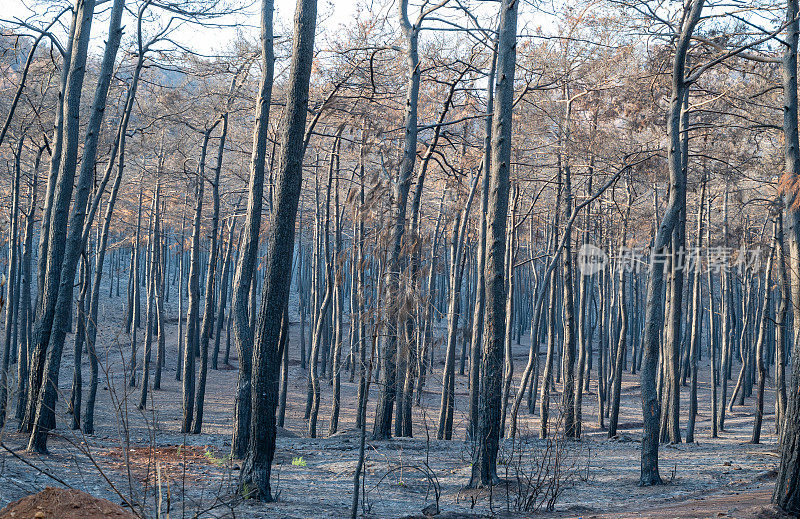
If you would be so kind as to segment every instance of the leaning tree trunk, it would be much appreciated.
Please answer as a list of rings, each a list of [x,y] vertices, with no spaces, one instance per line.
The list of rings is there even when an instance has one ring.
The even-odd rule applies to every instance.
[[[239,356],[239,369],[235,405],[233,434],[231,448],[233,457],[241,459],[245,456],[249,441],[251,409],[251,376],[253,344],[253,333],[248,315],[248,300],[255,274],[262,213],[269,115],[274,69],[273,20],[274,0],[261,0],[261,64],[263,72],[257,101],[251,160],[247,210],[243,233],[243,241],[234,276],[231,313],[234,342]]]
[[[62,158],[65,121],[65,105],[67,89],[70,84],[71,63],[74,45],[76,41],[76,29],[82,20],[80,9],[72,9],[73,16],[68,39],[68,45],[63,55],[61,82],[56,114],[55,129],[51,146],[50,164],[43,203],[41,228],[40,226],[37,258],[46,258],[48,254],[50,227],[55,190]],[[41,305],[45,283],[47,261],[38,261],[37,270],[37,294],[35,304],[36,312]],[[20,422],[20,430],[29,430],[30,418],[25,418],[29,423]],[[29,407],[25,412],[30,412]],[[38,386],[35,391],[38,393]]]
[[[296,219],[302,180],[303,145],[308,105],[309,83],[313,59],[317,4],[316,0],[298,0],[295,21],[295,34],[287,93],[286,109],[282,125],[283,131],[277,180],[276,205],[271,219],[260,313],[255,336],[253,355],[251,427],[247,457],[241,471],[239,493],[263,501],[273,500],[270,483],[271,465],[275,452],[276,431],[275,416],[278,392],[280,357],[279,345],[280,325],[288,300],[291,278]]]
[[[96,263],[89,308],[87,347],[90,363],[90,383],[83,423],[83,433],[88,434],[93,434],[94,428],[94,410],[99,376],[96,346],[97,323],[99,304],[100,286],[114,207],[118,196],[125,167],[125,146],[128,126],[133,108],[141,70],[144,64],[144,56],[140,52],[126,98],[125,106],[122,119],[120,123],[116,141],[117,167],[117,173],[106,206],[106,210],[98,241]],[[111,159],[107,167],[106,176],[110,175],[115,161]]]
[[[58,116],[56,137],[49,175],[42,225],[40,232],[37,308],[32,346],[28,387],[27,408],[24,420],[20,425],[21,432],[29,432],[33,429],[42,388],[46,357],[53,321],[64,254],[68,215],[77,165],[80,101],[95,3],[93,0],[81,3],[75,12],[70,38],[70,54],[64,64],[66,75],[64,83],[62,101]],[[44,440],[39,450],[45,451]]]
[[[98,199],[92,204],[88,204],[90,191],[93,186],[94,166],[111,77],[121,36],[120,26],[124,0],[115,0],[109,24],[109,35],[87,127],[79,176],[75,182],[79,114],[80,110],[80,86],[76,85],[76,99],[69,99],[69,119],[65,127],[66,137],[59,184],[55,189],[48,260],[47,284],[42,301],[43,319],[37,334],[37,348],[50,346],[44,371],[47,377],[42,381],[40,397],[36,403],[36,412],[28,450],[46,452],[47,431],[55,426],[55,408],[61,359],[71,313],[75,272],[82,251],[86,245]],[[82,57],[73,56],[72,65],[84,69],[87,49],[83,48]],[[94,13],[94,0],[84,0],[82,8],[89,17]],[[73,190],[73,181],[75,195],[70,216],[66,218]],[[108,179],[108,173],[104,178],[98,191],[102,192]],[[50,323],[47,319],[47,308],[52,308]],[[91,22],[85,29],[87,40],[90,32]],[[85,70],[81,70],[78,74],[81,84]]]
[[[687,15],[683,19],[677,41],[672,73],[672,91],[668,122],[669,131],[668,159],[670,178],[670,196],[667,208],[659,224],[651,252],[650,275],[648,280],[643,343],[643,359],[640,373],[643,420],[643,434],[641,448],[641,462],[640,485],[648,486],[662,483],[658,468],[660,405],[656,384],[659,349],[659,334],[664,316],[662,295],[664,263],[656,260],[658,255],[662,255],[670,241],[682,209],[681,201],[685,199],[685,171],[682,157],[681,112],[686,88],[685,75],[686,58],[694,29],[700,18],[704,0],[692,0]]]

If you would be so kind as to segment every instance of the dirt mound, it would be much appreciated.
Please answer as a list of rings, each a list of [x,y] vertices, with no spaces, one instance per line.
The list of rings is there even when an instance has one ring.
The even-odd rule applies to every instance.
[[[86,493],[76,490],[69,490],[58,488],[48,487],[39,493],[27,496],[10,504],[0,512],[0,519],[122,519],[137,519],[136,515],[116,504],[106,500],[94,497]]]

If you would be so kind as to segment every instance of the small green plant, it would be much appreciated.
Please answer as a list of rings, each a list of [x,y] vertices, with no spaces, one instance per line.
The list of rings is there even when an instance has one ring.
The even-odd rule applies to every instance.
[[[251,497],[252,489],[250,485],[246,482],[243,482],[241,486],[241,495],[245,498],[247,499]]]
[[[293,457],[292,461],[292,465],[295,466],[302,467],[306,467],[307,465],[306,461],[301,457]]]
[[[215,454],[210,450],[206,450],[204,453],[205,458],[211,463],[216,466],[221,467],[225,466],[226,463],[231,459],[230,455],[220,457]]]

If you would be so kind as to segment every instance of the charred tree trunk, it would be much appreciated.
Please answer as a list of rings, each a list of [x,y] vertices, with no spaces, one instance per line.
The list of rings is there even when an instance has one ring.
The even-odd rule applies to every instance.
[[[195,377],[195,361],[200,342],[199,333],[199,316],[200,294],[199,279],[201,266],[200,261],[201,252],[200,247],[200,240],[205,180],[205,166],[209,139],[212,132],[217,123],[204,131],[196,180],[195,195],[196,199],[192,230],[189,275],[188,305],[186,321],[187,325],[186,336],[183,353],[183,368],[182,393],[183,415],[181,429],[181,433],[189,433],[192,427],[195,401],[196,382]]]
[[[773,223],[773,241],[768,258],[765,274],[764,293],[763,304],[759,321],[757,341],[755,348],[755,366],[757,377],[757,392],[756,409],[753,430],[750,443],[756,444],[760,443],[764,406],[764,397],[767,369],[765,362],[765,352],[768,330],[768,324],[771,319],[770,315],[772,291],[771,278],[773,263],[778,236],[777,219]]]
[[[670,196],[667,209],[658,226],[651,252],[650,276],[648,280],[643,343],[643,359],[640,373],[642,406],[644,427],[642,439],[640,485],[645,486],[662,484],[658,468],[659,426],[661,409],[656,384],[659,349],[659,334],[664,316],[662,295],[663,291],[663,263],[656,261],[656,256],[664,252],[670,241],[683,208],[681,203],[685,198],[685,171],[682,156],[681,114],[686,86],[685,75],[686,58],[694,29],[700,18],[704,0],[692,0],[679,30],[672,70],[672,90],[668,124],[669,135],[668,158],[670,178]]]
[[[257,100],[250,173],[246,219],[243,230],[243,241],[233,281],[231,320],[234,342],[238,353],[239,367],[231,449],[234,458],[244,458],[249,442],[252,394],[251,387],[251,377],[253,353],[253,331],[248,314],[249,296],[256,269],[256,262],[261,224],[269,115],[274,71],[273,27],[273,0],[261,0],[261,63],[263,72]]]
[[[800,342],[800,334],[795,333],[792,343],[790,391],[788,397],[781,436],[781,460],[772,501],[782,509],[792,514],[800,514]],[[798,0],[787,0],[785,46],[782,64],[782,73],[783,85],[785,180],[790,185],[795,185],[800,177],[800,143],[798,137],[797,55],[798,51]],[[796,191],[791,191],[786,194],[786,220],[790,254],[791,276],[792,300],[795,320],[800,312],[800,276],[795,268],[800,260],[800,211]]]
[[[255,337],[253,355],[251,428],[247,458],[241,470],[239,493],[263,501],[272,501],[270,481],[271,465],[275,452],[276,429],[275,418],[278,391],[280,355],[279,348],[280,323],[287,304],[291,278],[296,218],[302,180],[303,143],[305,130],[310,76],[312,67],[317,8],[317,0],[298,0],[295,18],[295,34],[287,93],[286,109],[282,126],[283,132],[277,181],[275,210],[272,214],[260,311]]]
[[[504,319],[505,295],[504,262],[507,212],[509,203],[512,121],[516,56],[516,38],[518,2],[514,0],[502,0],[500,7],[500,24],[498,36],[497,69],[497,81],[493,119],[492,152],[491,169],[485,173],[491,176],[487,210],[486,297],[485,322],[485,342],[481,365],[481,369],[477,437],[477,445],[474,451],[470,487],[495,485],[499,480],[497,473],[497,455],[499,447],[502,379],[503,373]]]

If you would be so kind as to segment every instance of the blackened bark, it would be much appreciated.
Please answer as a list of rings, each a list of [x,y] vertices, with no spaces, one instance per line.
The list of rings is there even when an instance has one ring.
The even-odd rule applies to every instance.
[[[37,198],[38,174],[41,156],[45,148],[43,145],[38,151],[34,166],[33,176],[30,188],[30,205],[25,215],[26,221],[24,244],[20,274],[23,279],[20,297],[21,314],[21,335],[22,339],[19,344],[18,354],[17,375],[18,384],[16,418],[21,423],[24,418],[27,400],[28,364],[28,353],[30,348],[33,313],[31,306],[31,286],[33,246],[33,239],[35,220],[35,213]]]
[[[772,500],[782,509],[794,515],[800,514],[800,341],[796,333],[792,347],[790,388],[781,437],[781,461]],[[797,60],[798,44],[798,0],[787,0],[785,46],[782,64],[783,89],[785,178],[794,186],[800,176],[800,140],[798,136]],[[786,220],[790,254],[790,265],[797,265],[800,258],[800,209],[796,191],[787,193],[786,200]],[[791,268],[792,303],[795,319],[800,315],[800,275],[795,268]]]
[[[145,308],[145,338],[142,367],[141,388],[140,397],[138,408],[141,410],[145,409],[146,405],[149,386],[149,377],[152,352],[153,324],[154,312],[154,302],[156,285],[157,255],[157,249],[158,237],[155,220],[158,207],[158,196],[154,194],[150,217],[151,223],[149,226],[151,230],[148,237],[148,250],[149,261],[147,267],[147,288]]]
[[[200,337],[201,360],[199,370],[192,430],[192,434],[199,434],[202,428],[203,408],[208,368],[208,349],[215,322],[214,299],[216,292],[217,266],[220,246],[219,225],[220,201],[220,175],[228,126],[228,112],[221,116],[222,127],[217,154],[217,160],[213,179],[211,183],[213,195],[212,199],[213,207],[210,250],[206,276],[206,287],[204,309]],[[235,76],[232,81],[230,94],[232,95],[236,82]]]
[[[280,357],[279,353],[280,325],[287,303],[290,286],[297,211],[302,180],[303,143],[308,105],[309,83],[313,59],[317,4],[316,0],[298,0],[295,18],[295,34],[287,93],[286,109],[282,126],[283,132],[278,174],[275,210],[272,214],[260,311],[256,329],[253,354],[251,430],[247,458],[241,470],[239,493],[263,501],[273,500],[270,483],[271,465],[275,452],[276,429],[275,418],[278,392]]]
[[[686,58],[694,29],[700,18],[704,0],[693,0],[682,22],[678,36],[672,74],[672,92],[668,123],[669,136],[668,157],[670,177],[670,197],[667,209],[659,224],[651,252],[650,273],[647,288],[642,368],[640,374],[643,417],[643,431],[641,457],[640,486],[648,486],[662,483],[658,468],[659,424],[661,409],[656,384],[659,349],[659,334],[664,316],[662,295],[664,266],[658,257],[663,254],[671,238],[682,209],[680,200],[685,200],[685,173],[680,130],[681,124],[681,113],[684,99]]]
[[[74,187],[75,196],[68,220],[66,216],[72,194],[76,167],[78,130],[81,85],[76,85],[76,98],[68,98],[69,116],[65,129],[66,136],[61,172],[54,196],[48,263],[47,282],[42,304],[45,315],[36,335],[38,348],[49,342],[49,350],[45,367],[46,377],[42,382],[40,399],[36,404],[36,413],[28,450],[46,452],[47,431],[55,426],[55,404],[63,345],[70,325],[75,272],[80,255],[86,244],[91,226],[95,204],[88,204],[94,177],[94,167],[111,77],[121,37],[121,22],[124,0],[115,0],[109,24],[109,33],[85,136],[80,172]],[[74,49],[80,49],[72,61],[72,66],[83,69],[85,65],[87,49],[82,42]],[[94,16],[94,0],[85,0],[80,8],[87,11],[81,15]],[[48,324],[46,309],[53,301],[52,318]],[[91,22],[85,28],[85,36],[88,40],[91,28]],[[76,71],[82,85],[84,70]],[[56,243],[65,237],[64,243]],[[80,41],[84,36],[82,27]]]
[[[201,252],[200,247],[200,238],[205,180],[204,176],[208,142],[211,134],[218,121],[204,132],[196,180],[196,195],[195,213],[193,219],[192,241],[189,266],[189,295],[186,321],[187,325],[186,337],[183,353],[183,369],[182,392],[183,414],[181,433],[190,433],[193,420],[195,397],[195,355],[199,348],[199,301],[200,297],[199,278]]]
[[[232,300],[231,321],[228,326],[233,325],[233,336],[239,359],[239,369],[235,405],[232,450],[233,457],[240,458],[245,456],[249,441],[251,409],[251,378],[253,351],[253,332],[248,314],[249,296],[256,269],[256,261],[261,223],[268,126],[274,67],[273,32],[273,0],[261,0],[261,64],[263,72],[257,100],[250,173],[246,219],[243,230],[243,241],[234,277]]]
[[[488,204],[489,183],[491,163],[492,120],[497,52],[497,45],[493,50],[491,67],[487,79],[487,102],[486,113],[490,114],[484,119],[485,130],[483,157],[483,167],[484,175],[481,187],[481,199],[479,213],[480,222],[478,243],[476,272],[477,276],[475,302],[473,317],[473,329],[471,333],[469,380],[469,421],[467,431],[468,437],[474,441],[477,430],[478,422],[479,382],[480,374],[480,357],[483,346],[484,335],[483,330],[485,314],[485,279],[486,245],[486,212]]]
[[[491,170],[485,172],[491,176],[487,218],[486,294],[484,355],[481,360],[482,375],[480,379],[479,420],[477,431],[477,444],[473,458],[470,487],[493,485],[498,482],[496,465],[500,433],[501,392],[503,369],[504,321],[505,297],[504,262],[507,212],[509,200],[512,120],[516,56],[517,0],[502,0],[500,8],[500,24],[498,36],[497,69],[497,82],[493,125]]]
[[[763,419],[764,397],[767,368],[765,362],[765,343],[768,339],[768,324],[771,320],[770,311],[772,307],[771,303],[772,291],[771,276],[777,241],[777,219],[773,224],[773,241],[768,258],[765,275],[763,304],[759,321],[757,340],[755,350],[755,366],[757,377],[757,392],[756,409],[751,443],[756,444],[760,443],[761,430]]]
[[[226,308],[228,297],[228,283],[230,276],[230,271],[232,252],[234,245],[234,232],[236,219],[232,218],[228,226],[228,242],[226,246],[226,251],[223,259],[222,270],[220,278],[220,298],[214,334],[214,346],[212,356],[212,369],[218,369],[218,362],[222,332],[223,326],[225,322]]]
[[[373,439],[377,440],[390,438],[393,412],[397,388],[396,377],[396,363],[399,352],[399,319],[400,259],[406,220],[406,211],[411,179],[416,159],[418,131],[417,127],[420,72],[418,50],[418,41],[421,19],[413,26],[408,17],[408,0],[400,0],[399,5],[399,15],[402,34],[406,41],[405,53],[407,80],[404,122],[404,137],[402,158],[398,175],[392,186],[393,220],[391,224],[385,283],[386,301],[384,322],[385,338],[383,342],[380,373],[381,387],[376,410],[373,432]]]
[[[699,252],[702,246],[703,234],[703,210],[705,202],[706,186],[705,178],[702,184],[698,211],[696,248],[697,252],[694,270],[691,274],[693,278],[692,312],[691,331],[689,351],[689,368],[691,377],[690,390],[689,416],[687,426],[686,443],[694,443],[694,432],[698,405],[697,398],[698,370],[698,361],[701,345],[702,307],[702,288]]]
[[[21,158],[25,137],[21,137],[15,150],[14,157],[14,172],[12,180],[12,198],[8,246],[9,252],[8,260],[9,266],[9,273],[5,287],[0,286],[0,290],[5,288],[7,296],[5,300],[5,309],[0,304],[0,309],[5,310],[5,322],[2,363],[0,374],[0,428],[5,423],[7,408],[9,383],[8,376],[12,353],[12,334],[14,323],[17,318],[17,295],[15,291],[18,273],[19,255],[19,207],[21,172]]]
[[[80,99],[85,71],[85,65],[95,1],[81,2],[75,12],[70,38],[70,58],[65,57],[64,68],[66,75],[62,89],[63,93],[57,121],[57,128],[45,201],[43,225],[40,231],[38,301],[32,345],[26,415],[19,428],[24,432],[32,431],[40,396],[45,368],[46,357],[54,315],[61,266],[64,258],[66,227],[77,165]],[[41,450],[46,451],[43,441]]]

